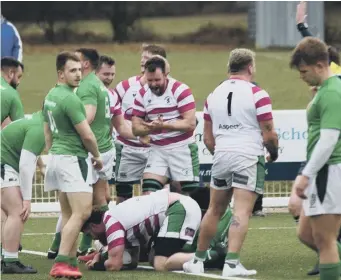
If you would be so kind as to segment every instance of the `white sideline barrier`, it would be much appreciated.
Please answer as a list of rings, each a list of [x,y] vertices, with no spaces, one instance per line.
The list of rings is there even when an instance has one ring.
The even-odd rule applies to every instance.
[[[279,136],[279,157],[277,162],[301,162],[305,160],[307,135],[306,112],[305,110],[274,110],[273,113],[275,127]],[[58,202],[56,202],[56,197],[50,194],[42,199],[43,185],[34,183],[32,206],[32,212],[59,212],[60,207]],[[263,202],[263,207],[287,207],[291,190],[289,186],[286,186],[282,192],[283,186],[279,186],[275,184],[269,190],[265,189],[265,196],[270,195],[274,197],[264,197]],[[199,148],[199,156],[200,164],[212,164],[212,157],[207,150],[203,141],[203,112],[197,112],[196,115],[198,120],[198,124],[195,133],[195,138]],[[42,156],[43,161],[46,162],[47,156]]]

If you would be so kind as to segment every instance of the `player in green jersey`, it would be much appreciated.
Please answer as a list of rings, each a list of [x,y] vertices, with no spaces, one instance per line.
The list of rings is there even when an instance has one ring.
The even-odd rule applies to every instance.
[[[23,73],[23,64],[13,58],[7,57],[1,58],[1,126],[3,123],[9,116],[11,122],[24,117],[23,106],[19,94],[16,89],[20,83]]]
[[[92,167],[88,157],[88,153],[92,154],[91,162],[97,170],[103,166],[95,137],[87,121],[84,107],[81,101],[75,93],[75,89],[79,86],[81,78],[81,64],[79,59],[74,53],[64,52],[57,55],[56,64],[58,76],[58,84],[50,90],[45,99],[43,111],[44,117],[44,129],[46,145],[49,152],[49,156],[45,179],[45,191],[59,190],[59,199],[63,223],[59,253],[49,275],[56,278],[60,277],[79,278],[83,276],[78,268],[76,255],[77,249],[76,242],[82,226],[89,216],[92,208]]]
[[[32,182],[36,167],[37,158],[41,153],[45,146],[45,141],[43,127],[43,117],[41,112],[37,112],[29,117],[20,119],[12,122],[2,130],[1,135],[1,209],[5,212],[7,219],[4,224],[3,233],[3,249],[4,261],[2,269],[2,273],[6,274],[17,273],[36,273],[37,271],[31,267],[23,265],[18,258],[18,249],[23,227],[29,216],[31,207],[32,187]]]
[[[119,133],[128,139],[137,139],[133,134],[131,128],[125,124],[124,119],[121,113],[121,109],[117,110],[118,113],[112,116],[111,110],[116,104],[112,104],[110,95],[117,94],[109,92],[107,88],[96,74],[95,70],[98,68],[99,60],[99,53],[94,49],[81,48],[75,51],[82,63],[82,72],[83,78],[77,90],[77,94],[85,106],[87,120],[96,137],[103,162],[103,168],[99,171],[94,170],[93,174],[94,194],[93,198],[94,200],[93,204],[100,207],[100,210],[104,212],[108,210],[108,205],[106,193],[109,186],[107,182],[111,179],[115,156],[115,149],[112,143],[112,124]],[[78,251],[79,255],[85,254],[89,245],[91,246],[91,240],[89,235],[84,241],[82,240]],[[114,99],[119,100],[118,97]]]
[[[304,199],[302,212],[300,216],[299,227],[311,232],[309,240],[304,240],[305,245],[319,252],[320,272],[320,280],[338,280],[341,270],[339,254],[341,250],[336,241],[341,224],[341,189],[340,185],[341,179],[341,139],[340,135],[341,127],[341,81],[337,76],[333,76],[329,66],[328,48],[325,43],[316,38],[306,37],[296,47],[291,57],[290,66],[298,70],[302,79],[309,85],[319,87],[307,111],[308,128],[307,163],[300,174],[296,179],[294,187],[298,196]]]

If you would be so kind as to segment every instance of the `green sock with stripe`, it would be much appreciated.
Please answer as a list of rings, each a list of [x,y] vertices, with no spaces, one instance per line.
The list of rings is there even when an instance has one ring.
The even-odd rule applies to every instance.
[[[81,243],[80,241],[79,251],[84,252],[91,248],[92,246],[92,237],[91,235],[87,233],[83,233],[82,236]]]
[[[323,280],[339,280],[341,269],[340,261],[339,263],[329,264],[320,264],[319,268],[320,270],[320,279]]]
[[[63,255],[59,255],[55,258],[55,262],[58,263],[63,263],[70,264],[70,259],[72,259],[68,256]]]
[[[8,263],[15,262],[19,261],[18,254],[18,252],[8,252],[5,250],[3,250],[3,259],[5,263]]]
[[[78,267],[78,261],[76,257],[70,257],[70,262],[69,260],[70,265],[74,267]]]
[[[52,244],[50,248],[51,250],[56,252],[57,250],[58,252],[61,240],[61,232],[59,232],[55,233],[55,234]]]
[[[195,256],[195,260],[196,260],[204,262],[206,260],[207,256],[207,252],[206,250],[204,251],[196,251]]]

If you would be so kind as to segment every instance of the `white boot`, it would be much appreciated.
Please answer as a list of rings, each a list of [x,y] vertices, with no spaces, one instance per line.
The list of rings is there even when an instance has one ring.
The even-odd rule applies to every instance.
[[[224,277],[243,276],[250,276],[258,274],[256,270],[247,270],[239,261],[235,264],[225,262],[222,275]]]
[[[199,274],[204,273],[204,265],[202,261],[197,260],[193,258],[193,259],[183,264],[183,268],[184,272],[196,274]]]

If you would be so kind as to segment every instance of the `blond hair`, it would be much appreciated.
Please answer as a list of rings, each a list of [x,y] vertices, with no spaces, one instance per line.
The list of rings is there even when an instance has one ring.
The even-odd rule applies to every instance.
[[[230,74],[241,72],[245,70],[250,64],[254,65],[255,63],[255,53],[252,51],[248,49],[242,48],[238,48],[233,50],[232,50],[230,54],[227,66],[228,68],[228,73],[232,73]]]
[[[167,76],[170,72],[170,65],[167,59],[160,55],[154,55],[150,58],[156,58],[154,57],[161,59],[165,62],[165,73]]]

